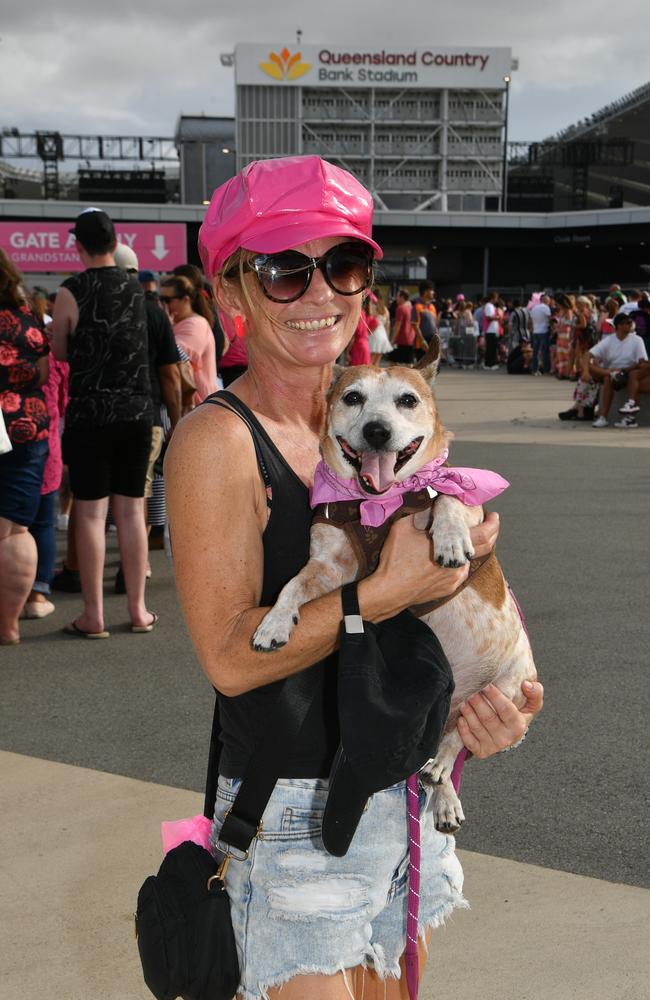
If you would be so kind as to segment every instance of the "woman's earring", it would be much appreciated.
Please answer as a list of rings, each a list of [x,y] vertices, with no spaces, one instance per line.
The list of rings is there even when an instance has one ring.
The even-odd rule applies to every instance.
[[[244,339],[245,335],[245,321],[244,317],[240,314],[235,314],[233,321],[234,325],[237,336]]]

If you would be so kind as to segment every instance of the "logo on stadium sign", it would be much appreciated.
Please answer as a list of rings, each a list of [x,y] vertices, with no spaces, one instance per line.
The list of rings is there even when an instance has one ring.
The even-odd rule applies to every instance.
[[[301,62],[302,54],[298,52],[292,55],[289,50],[285,46],[279,54],[272,52],[269,53],[269,61],[260,63],[260,68],[268,75],[279,81],[290,80],[294,80],[306,74],[311,68],[311,64]]]

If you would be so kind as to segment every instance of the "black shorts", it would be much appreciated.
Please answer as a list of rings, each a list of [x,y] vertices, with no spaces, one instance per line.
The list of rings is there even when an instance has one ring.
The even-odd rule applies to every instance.
[[[131,497],[143,497],[152,436],[152,424],[146,421],[113,423],[103,427],[82,426],[65,429],[63,437],[63,460],[69,467],[70,485],[73,496],[81,500],[96,500],[115,494]]]

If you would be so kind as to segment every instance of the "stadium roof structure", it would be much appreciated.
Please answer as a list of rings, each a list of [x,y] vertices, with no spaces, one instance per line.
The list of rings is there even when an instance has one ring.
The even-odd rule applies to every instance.
[[[564,129],[550,138],[556,141],[566,141],[589,137],[593,135],[628,138],[618,129],[623,121],[627,125],[632,119],[627,116],[634,116],[634,129],[641,135],[650,136],[650,81],[620,98],[608,104],[590,116]]]

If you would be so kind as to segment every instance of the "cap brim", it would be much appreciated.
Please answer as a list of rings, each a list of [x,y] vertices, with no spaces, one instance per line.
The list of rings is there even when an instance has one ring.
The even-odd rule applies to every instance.
[[[363,789],[351,767],[343,748],[339,747],[330,771],[329,790],[322,822],[322,840],[326,851],[333,856],[342,857],[347,853],[364,811],[370,793]]]
[[[333,219],[330,225],[321,220],[311,221],[304,219],[305,213],[301,213],[302,217],[298,217],[295,222],[288,222],[284,216],[281,224],[265,233],[256,233],[249,238],[243,237],[241,245],[246,250],[262,253],[275,253],[293,248],[314,240],[333,237],[346,237],[363,242],[372,247],[378,260],[382,259],[383,252],[380,246],[370,237],[362,233],[354,226],[338,219]]]

